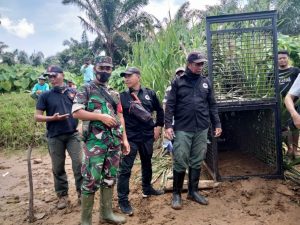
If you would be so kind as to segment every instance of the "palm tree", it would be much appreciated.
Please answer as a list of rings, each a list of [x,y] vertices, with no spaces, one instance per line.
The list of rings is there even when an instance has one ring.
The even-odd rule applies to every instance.
[[[81,10],[85,12],[86,17],[79,16],[80,21],[85,29],[98,35],[95,41],[95,46],[105,50],[106,54],[114,58],[116,56],[121,54],[122,50],[128,48],[128,43],[130,43],[132,39],[130,36],[130,30],[140,26],[146,27],[158,20],[146,12],[140,12],[140,9],[148,4],[148,0],[63,0],[62,4],[70,4],[77,5]]]

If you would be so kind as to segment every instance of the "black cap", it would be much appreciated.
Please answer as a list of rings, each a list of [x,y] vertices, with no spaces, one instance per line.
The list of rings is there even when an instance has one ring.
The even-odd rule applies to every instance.
[[[129,75],[134,74],[139,74],[140,75],[141,74],[139,69],[138,69],[134,67],[130,67],[126,69],[126,71],[121,73],[120,76],[123,77],[127,74]]]
[[[187,58],[187,62],[190,63],[195,63],[206,62],[207,60],[206,58],[202,53],[198,52],[193,52],[189,53],[189,54]]]
[[[50,75],[52,74],[63,73],[63,70],[58,66],[52,65],[51,67],[50,65],[44,74],[44,76]]]

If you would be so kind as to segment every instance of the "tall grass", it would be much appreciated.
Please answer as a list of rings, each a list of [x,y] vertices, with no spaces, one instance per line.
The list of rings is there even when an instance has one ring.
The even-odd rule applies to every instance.
[[[30,97],[28,93],[12,93],[10,94],[0,94],[0,99],[0,151],[8,148],[19,149],[25,149],[29,145],[36,146],[42,144],[43,140],[43,136],[45,133],[45,123],[35,123],[34,121],[35,101]]]
[[[205,28],[202,26],[195,26],[192,28],[188,28],[185,23],[177,22],[171,22],[165,26],[167,27],[159,32],[153,39],[149,38],[149,39],[134,43],[132,46],[132,54],[129,58],[129,66],[135,66],[141,69],[143,85],[152,89],[155,90],[159,98],[162,99],[166,88],[170,83],[174,76],[175,70],[178,67],[185,65],[186,55],[188,52],[195,49],[204,51],[206,50],[205,41]]]

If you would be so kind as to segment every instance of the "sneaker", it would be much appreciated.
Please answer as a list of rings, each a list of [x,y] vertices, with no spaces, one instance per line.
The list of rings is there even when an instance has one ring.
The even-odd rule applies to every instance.
[[[119,203],[119,207],[122,212],[123,213],[129,216],[132,216],[133,214],[133,209],[130,204],[129,201],[122,201],[120,202]]]
[[[162,190],[156,190],[152,187],[146,191],[143,191],[142,196],[144,198],[146,198],[152,196],[156,196],[164,194],[164,191]]]
[[[59,209],[63,209],[67,207],[68,203],[68,196],[61,196],[61,198],[60,196],[57,204],[57,208]]]

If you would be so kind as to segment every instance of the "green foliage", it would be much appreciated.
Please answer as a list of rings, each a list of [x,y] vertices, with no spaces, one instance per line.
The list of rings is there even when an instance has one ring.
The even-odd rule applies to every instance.
[[[278,48],[279,50],[283,50],[283,49],[288,51],[290,55],[290,59],[293,61],[293,65],[297,67],[300,67],[300,38],[299,36],[295,37],[281,34],[278,38]]]
[[[152,16],[145,12],[141,12],[140,9],[148,4],[148,0],[125,0],[121,1],[101,0],[82,1],[74,0],[62,0],[62,3],[66,5],[76,5],[85,13],[85,17],[79,16],[79,18],[81,23],[85,29],[97,35],[97,37],[94,42],[94,48],[92,49],[98,50],[97,55],[104,50],[108,56],[112,57],[114,61],[114,64],[119,64],[123,60],[124,53],[128,51],[128,43],[130,43],[132,36],[135,36],[132,31],[139,32],[146,31],[148,27],[152,27],[154,19]]]
[[[126,87],[124,83],[124,81],[122,77],[120,77],[120,73],[124,71],[125,71],[125,67],[119,67],[113,71],[112,74],[111,78],[109,80],[109,86],[113,88],[115,90],[121,93],[123,91],[127,88]]]
[[[183,23],[176,21],[178,22],[172,22],[167,25],[166,29],[160,31],[153,40],[146,40],[135,43],[132,46],[132,54],[129,58],[129,65],[137,67],[141,70],[142,76],[142,81],[143,85],[157,91],[157,95],[162,99],[166,88],[170,83],[174,76],[177,67],[184,66],[187,53],[194,49],[205,51],[205,40],[204,27],[195,26],[190,29]]]
[[[35,123],[34,121],[35,101],[30,97],[28,93],[13,93],[9,94],[0,94],[0,150],[9,148],[20,149],[25,149],[29,145],[36,146],[42,144],[45,131],[45,123]]]
[[[27,65],[22,65],[18,64],[13,66],[9,66],[5,64],[0,64],[0,93],[15,91],[22,91],[30,89],[37,81],[38,76],[45,70],[41,67],[34,67]]]

